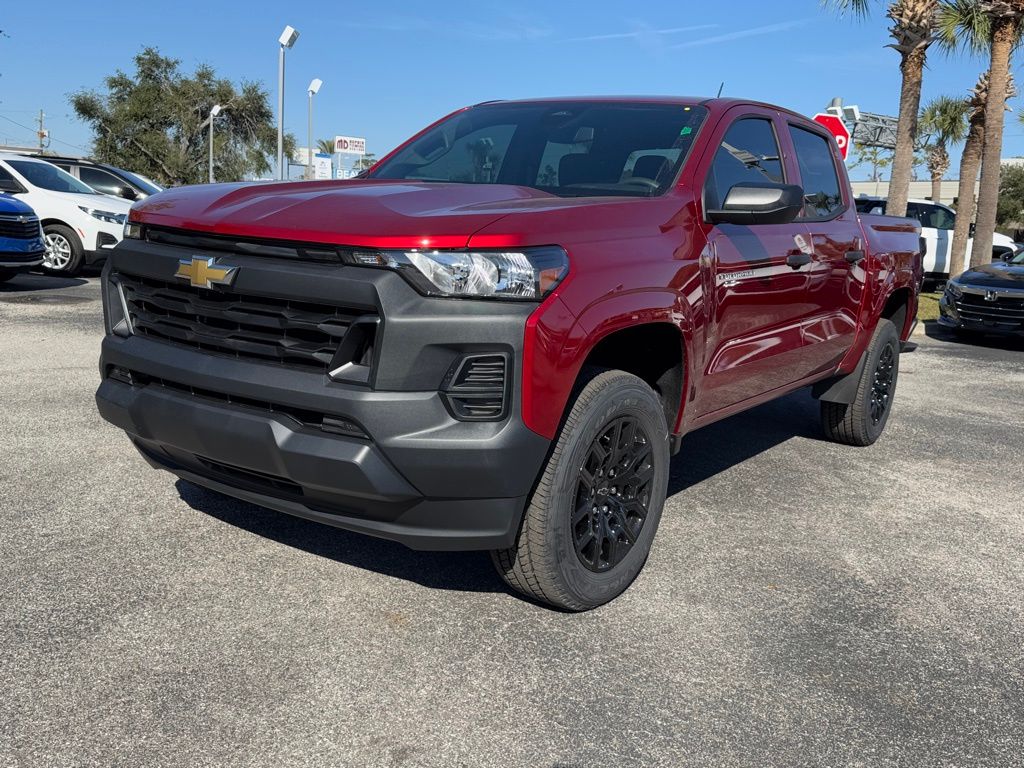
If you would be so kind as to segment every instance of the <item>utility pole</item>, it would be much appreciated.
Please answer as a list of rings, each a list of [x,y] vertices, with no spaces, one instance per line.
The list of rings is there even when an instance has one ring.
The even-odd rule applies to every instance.
[[[41,108],[37,119],[38,127],[37,133],[38,141],[38,145],[40,152],[49,146],[49,136],[44,124],[45,114]]]

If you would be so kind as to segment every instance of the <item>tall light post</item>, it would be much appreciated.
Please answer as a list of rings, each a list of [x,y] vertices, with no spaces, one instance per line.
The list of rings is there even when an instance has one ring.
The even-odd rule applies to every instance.
[[[308,142],[307,178],[311,180],[314,178],[313,169],[313,97],[318,92],[322,85],[322,79],[316,78],[310,82],[308,89]]]
[[[214,183],[214,125],[215,119],[223,109],[221,105],[217,104],[211,108],[209,115],[209,183]]]
[[[284,129],[283,125],[284,99],[285,50],[293,46],[299,35],[298,31],[287,25],[279,38],[280,47],[279,52],[278,110],[277,159],[279,179],[283,180],[285,176],[284,153]]]

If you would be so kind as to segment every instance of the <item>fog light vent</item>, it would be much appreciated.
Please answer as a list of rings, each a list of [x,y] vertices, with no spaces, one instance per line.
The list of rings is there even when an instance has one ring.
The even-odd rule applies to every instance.
[[[507,412],[508,390],[508,358],[501,353],[464,356],[451,367],[442,384],[444,398],[450,412],[456,419],[467,421],[490,421],[503,419]]]

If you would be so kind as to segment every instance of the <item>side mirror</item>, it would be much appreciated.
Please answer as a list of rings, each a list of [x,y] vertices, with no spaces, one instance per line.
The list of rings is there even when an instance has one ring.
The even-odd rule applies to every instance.
[[[131,188],[126,186],[122,186],[117,188],[117,195],[125,199],[133,201],[137,199],[137,195],[135,191]]]
[[[4,192],[14,194],[24,193],[26,191],[19,182],[13,179],[0,179],[0,192]]]
[[[707,211],[707,218],[714,223],[728,223],[744,225],[761,224],[782,224],[792,222],[803,208],[804,198],[802,187],[795,185],[769,183],[744,183],[734,185],[729,191],[720,209]]]

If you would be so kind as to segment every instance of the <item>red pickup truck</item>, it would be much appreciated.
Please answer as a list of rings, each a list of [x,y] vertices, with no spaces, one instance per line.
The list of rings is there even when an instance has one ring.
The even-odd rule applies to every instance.
[[[406,142],[357,180],[185,187],[163,192],[133,206],[123,241],[108,259],[103,276],[106,327],[97,400],[102,416],[125,431],[149,463],[200,485],[284,512],[423,549],[486,549],[509,586],[569,611],[589,609],[620,595],[637,576],[648,556],[666,497],[670,458],[687,432],[797,389],[812,385],[828,438],[860,447],[877,440],[890,414],[901,346],[914,324],[921,271],[919,224],[903,219],[858,214],[835,143],[815,122],[778,107],[738,99],[584,98],[483,103],[451,114]]]

